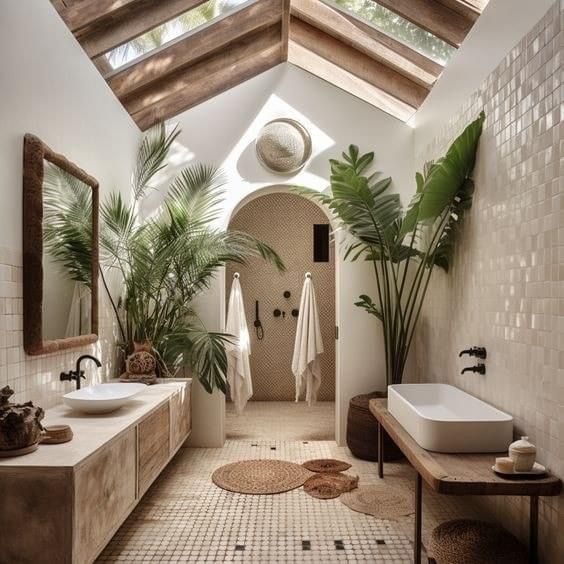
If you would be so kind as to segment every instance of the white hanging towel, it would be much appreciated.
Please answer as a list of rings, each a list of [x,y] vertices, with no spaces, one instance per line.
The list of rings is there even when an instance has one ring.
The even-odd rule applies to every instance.
[[[305,388],[307,404],[311,406],[316,401],[321,382],[321,373],[319,355],[324,352],[317,308],[315,293],[310,273],[306,273],[304,284],[301,297],[292,364],[292,371],[296,380],[296,401],[297,403]]]
[[[241,414],[248,400],[253,394],[249,357],[250,353],[250,341],[238,272],[234,276],[229,300],[226,327],[226,332],[232,335],[236,338],[233,343],[228,343],[226,349],[228,362],[227,379],[230,387],[231,397],[237,413]]]

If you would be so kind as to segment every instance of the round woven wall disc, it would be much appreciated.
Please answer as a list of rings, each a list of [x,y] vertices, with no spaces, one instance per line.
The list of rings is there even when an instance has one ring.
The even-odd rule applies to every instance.
[[[342,494],[358,487],[358,476],[351,476],[346,474],[322,472],[308,478],[304,484],[304,491],[313,497],[320,499],[332,499],[338,497]]]
[[[248,494],[272,494],[285,492],[302,486],[311,473],[299,464],[280,460],[246,460],[228,464],[217,469],[212,476],[212,480],[218,487],[232,492]]]
[[[292,174],[298,172],[306,163],[312,152],[312,144],[310,135],[303,125],[292,119],[280,118],[269,122],[260,130],[255,143],[257,156],[262,165],[270,171],[279,174]]]
[[[303,463],[304,467],[313,472],[319,473],[328,472],[342,472],[348,470],[352,465],[346,462],[333,459],[313,459],[315,460],[310,460]]]
[[[399,489],[388,486],[364,486],[341,496],[340,501],[347,506],[355,511],[371,515],[383,519],[394,519],[401,516],[410,514],[414,512],[412,497]]]

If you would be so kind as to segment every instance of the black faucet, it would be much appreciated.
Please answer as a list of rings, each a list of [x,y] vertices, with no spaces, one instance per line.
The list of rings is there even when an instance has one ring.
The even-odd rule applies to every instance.
[[[459,354],[459,358],[466,354],[476,357],[480,359],[486,359],[487,357],[487,352],[485,347],[480,347],[474,346],[469,349],[462,350]]]
[[[477,373],[483,375],[485,375],[486,371],[486,367],[484,363],[479,363],[476,365],[471,367],[467,367],[462,370],[460,374],[464,374],[466,372],[472,372]]]
[[[60,381],[76,381],[77,390],[81,389],[81,378],[85,378],[84,371],[80,368],[83,360],[89,359],[93,361],[99,369],[102,365],[101,361],[94,356],[86,354],[81,356],[77,359],[75,371],[63,372],[60,373]]]

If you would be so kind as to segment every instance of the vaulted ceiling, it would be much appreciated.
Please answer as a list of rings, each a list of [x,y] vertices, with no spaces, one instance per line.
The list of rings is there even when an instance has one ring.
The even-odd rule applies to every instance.
[[[452,53],[458,48],[489,0],[138,0],[51,0],[64,21],[139,127],[144,130],[159,121],[170,118],[286,60],[406,122],[425,99]]]

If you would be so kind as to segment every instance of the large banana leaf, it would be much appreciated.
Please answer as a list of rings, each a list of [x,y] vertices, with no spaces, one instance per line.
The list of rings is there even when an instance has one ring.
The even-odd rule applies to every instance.
[[[478,142],[480,137],[485,116],[484,112],[481,112],[478,118],[467,126],[461,135],[452,143],[445,156],[434,164],[425,180],[421,184],[421,177],[417,178],[417,191],[411,201],[400,231],[402,237],[415,232],[418,223],[435,221],[453,201],[473,169],[475,161]]]

